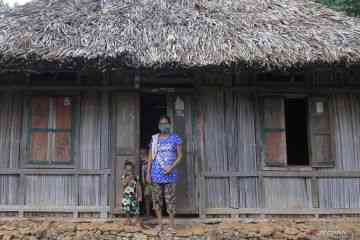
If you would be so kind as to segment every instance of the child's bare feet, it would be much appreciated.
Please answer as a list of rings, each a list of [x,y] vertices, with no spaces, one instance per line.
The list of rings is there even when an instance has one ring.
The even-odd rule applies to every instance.
[[[126,218],[125,222],[124,220],[124,225],[131,225],[131,222],[129,218]]]

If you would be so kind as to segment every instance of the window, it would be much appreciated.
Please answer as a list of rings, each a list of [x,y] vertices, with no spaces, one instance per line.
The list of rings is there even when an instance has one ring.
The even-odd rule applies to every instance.
[[[329,104],[326,97],[310,98],[288,98],[281,96],[268,96],[263,98],[263,127],[264,161],[267,166],[306,166],[310,165],[313,167],[331,167],[335,165],[332,156],[332,143],[331,128],[329,110]]]
[[[59,96],[50,97],[48,96],[32,96],[30,101],[29,134],[28,142],[31,154],[31,163],[56,164],[68,164],[72,162],[73,152],[73,139],[74,115],[75,97]]]

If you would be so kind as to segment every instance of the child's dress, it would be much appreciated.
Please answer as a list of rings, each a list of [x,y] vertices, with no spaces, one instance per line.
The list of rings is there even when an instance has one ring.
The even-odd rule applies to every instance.
[[[136,177],[137,178],[129,182],[127,186],[125,186],[123,190],[122,207],[123,212],[128,216],[135,216],[139,215],[139,205],[137,197],[137,190],[138,178]],[[123,175],[122,180],[124,180],[125,176],[124,177]]]

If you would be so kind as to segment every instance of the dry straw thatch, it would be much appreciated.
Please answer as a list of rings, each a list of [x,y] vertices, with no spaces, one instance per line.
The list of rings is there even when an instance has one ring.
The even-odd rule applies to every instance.
[[[348,17],[309,0],[36,0],[25,5],[8,10],[0,10],[0,63],[3,68],[33,68],[42,64],[50,64],[63,67],[94,66],[102,68],[125,66],[139,68],[155,68],[169,66],[180,66],[186,68],[212,66],[230,66],[239,65],[281,68],[318,64],[346,63],[347,64],[360,63],[360,19]]]

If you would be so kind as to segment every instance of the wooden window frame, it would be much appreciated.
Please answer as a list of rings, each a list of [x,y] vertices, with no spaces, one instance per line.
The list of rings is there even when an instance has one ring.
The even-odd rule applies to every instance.
[[[308,149],[309,163],[308,165],[288,165],[288,161],[287,158],[284,166],[270,166],[266,164],[266,158],[264,152],[263,152],[266,146],[265,142],[264,133],[266,130],[264,126],[264,119],[262,119],[261,125],[261,129],[258,130],[261,131],[261,139],[263,148],[261,156],[262,168],[264,170],[289,171],[287,170],[304,171],[310,171],[320,168],[314,165],[311,154],[313,141],[311,131],[311,122],[310,103],[312,99],[327,99],[329,105],[331,104],[328,96],[322,96],[318,97],[305,94],[263,94],[256,96],[260,99],[263,99],[267,97],[280,97],[284,99],[284,101],[287,99],[291,99],[302,98],[306,100],[307,104],[308,113],[307,138]],[[334,133],[333,124],[330,116],[330,135],[335,134]],[[262,116],[264,111],[263,106],[258,110],[262,110]],[[333,148],[331,154],[334,158]],[[330,166],[327,168],[332,168],[335,166]],[[333,142],[330,143],[334,146]],[[257,100],[261,103],[262,101]],[[286,125],[285,128],[286,130]]]
[[[23,133],[22,146],[22,151],[21,164],[22,168],[75,168],[76,164],[75,160],[76,156],[77,139],[79,128],[78,123],[79,125],[80,102],[79,98],[80,94],[76,93],[72,94],[66,93],[50,93],[46,94],[38,93],[32,93],[26,95],[24,99]],[[69,97],[73,98],[71,113],[71,130],[53,129],[38,129],[34,131],[39,132],[43,131],[48,132],[54,131],[55,132],[70,132],[70,161],[52,161],[44,160],[44,161],[32,159],[31,140],[32,133],[34,132],[32,128],[32,118],[31,99],[34,97],[47,97],[51,98],[60,97]]]

